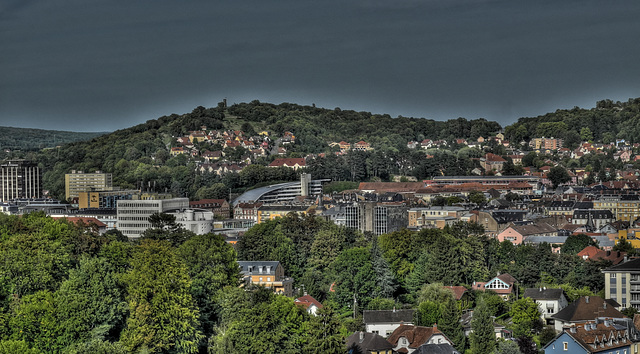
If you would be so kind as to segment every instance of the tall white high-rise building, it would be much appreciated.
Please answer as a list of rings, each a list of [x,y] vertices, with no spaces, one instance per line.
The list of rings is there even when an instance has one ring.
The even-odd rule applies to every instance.
[[[10,160],[0,164],[0,201],[7,201],[15,199],[32,198],[42,198],[42,180],[40,170],[36,163],[24,160]]]

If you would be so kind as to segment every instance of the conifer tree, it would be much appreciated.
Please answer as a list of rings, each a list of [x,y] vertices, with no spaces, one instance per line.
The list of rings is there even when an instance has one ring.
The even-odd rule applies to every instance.
[[[470,336],[470,345],[471,353],[476,354],[485,354],[493,352],[496,347],[496,343],[493,325],[493,321],[488,308],[484,301],[481,300],[478,304],[473,314],[473,318],[471,322],[471,326],[473,331]]]

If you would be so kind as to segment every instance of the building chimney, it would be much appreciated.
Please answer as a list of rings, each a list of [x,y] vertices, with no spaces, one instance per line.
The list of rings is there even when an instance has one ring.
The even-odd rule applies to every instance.
[[[585,296],[585,303],[589,303],[589,296]]]
[[[365,332],[361,331],[359,333],[359,341],[361,344],[364,340],[364,333]]]

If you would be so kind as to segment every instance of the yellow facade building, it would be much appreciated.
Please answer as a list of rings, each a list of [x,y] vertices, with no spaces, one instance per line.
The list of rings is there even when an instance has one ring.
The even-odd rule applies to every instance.
[[[616,196],[604,196],[593,202],[594,209],[610,210],[616,219],[616,220],[620,220],[632,222],[640,217],[640,200],[637,195],[621,195]]]
[[[85,173],[81,171],[77,171],[73,170],[70,174],[65,174],[65,198],[68,199],[78,198],[80,192],[97,191],[104,191],[112,189],[112,173],[103,173],[99,171],[92,173]]]

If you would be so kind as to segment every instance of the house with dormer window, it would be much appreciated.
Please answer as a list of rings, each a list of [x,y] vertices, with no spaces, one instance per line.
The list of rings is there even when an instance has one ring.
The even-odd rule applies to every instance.
[[[425,344],[448,344],[453,346],[454,344],[445,334],[439,331],[436,325],[432,327],[415,326],[402,324],[393,331],[387,340],[393,345],[393,351],[400,353],[412,353]]]
[[[285,277],[284,270],[279,261],[238,261],[244,285],[248,286],[253,284],[272,289],[275,293],[287,296],[292,296],[293,292],[293,279]]]
[[[544,347],[545,354],[558,353],[602,353],[633,354],[638,353],[638,332],[630,319],[619,319],[599,318],[594,321],[590,321],[565,328],[561,333]]]
[[[493,291],[502,297],[506,301],[515,294],[515,284],[517,281],[516,279],[507,273],[499,274],[495,277],[487,282],[474,282],[471,290],[482,291],[486,291],[488,290]]]

